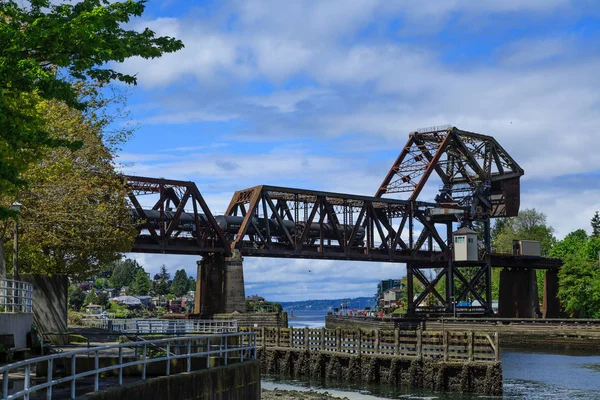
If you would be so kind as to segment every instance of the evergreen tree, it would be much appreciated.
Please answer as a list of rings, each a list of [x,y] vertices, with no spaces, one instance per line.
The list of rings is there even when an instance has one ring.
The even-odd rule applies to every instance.
[[[75,287],[71,292],[69,296],[69,305],[71,309],[75,311],[79,311],[83,305],[86,298],[86,297],[83,291],[79,287]]]
[[[167,271],[166,266],[163,264],[160,269],[160,272],[154,276],[154,280],[153,285],[155,295],[161,295],[163,296],[169,294],[171,284],[170,279],[170,275]]]
[[[85,298],[84,303],[82,303],[86,306],[90,304],[98,304],[98,298],[94,289],[92,289]]]
[[[600,216],[598,211],[597,210],[591,220],[592,232],[592,236],[596,237],[600,236]]]
[[[187,274],[184,269],[180,269],[176,273],[171,286],[171,290],[173,294],[178,297],[185,295],[187,292],[188,285],[188,281]]]
[[[134,295],[140,296],[144,296],[148,295],[152,287],[152,283],[150,279],[144,270],[142,268],[136,272],[135,279],[129,290],[129,294]]]

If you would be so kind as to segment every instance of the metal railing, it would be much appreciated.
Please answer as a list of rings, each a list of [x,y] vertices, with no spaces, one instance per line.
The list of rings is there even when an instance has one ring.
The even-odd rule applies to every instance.
[[[0,279],[0,312],[11,313],[31,313],[33,301],[32,299],[33,293],[33,286],[28,283],[20,281],[7,279]]]
[[[137,334],[192,334],[215,333],[232,333],[238,331],[237,320],[196,320],[174,319],[85,319],[81,322],[84,326],[102,329],[112,332],[117,332]]]
[[[35,358],[11,364],[0,368],[0,376],[2,376],[2,399],[28,399],[31,394],[45,389],[47,399],[52,399],[53,391],[59,385],[70,384],[70,398],[86,393],[99,391],[101,379],[123,385],[124,368],[141,366],[140,380],[146,381],[149,364],[164,362],[164,370],[153,374],[163,376],[206,369],[219,365],[224,365],[256,359],[256,337],[254,333],[247,332],[172,338],[134,342],[89,348]],[[23,389],[9,395],[9,381],[12,375],[23,374]],[[39,379],[40,373],[36,371],[37,379],[32,383],[32,370],[45,361],[47,370],[45,381]],[[94,359],[93,369],[80,361],[80,372],[77,372],[78,365],[77,361],[85,358]],[[63,365],[65,376],[54,377],[55,366]],[[171,371],[179,365],[171,361],[181,359],[188,361],[179,371]],[[117,379],[104,376],[111,371],[118,371]],[[93,389],[89,382],[81,382],[81,378],[93,377]],[[211,363],[211,358],[217,358],[222,361]],[[118,363],[111,365],[114,359],[118,359]],[[193,362],[194,359],[204,359],[199,362]],[[80,379],[79,394],[77,383]],[[107,358],[110,362],[102,362]]]

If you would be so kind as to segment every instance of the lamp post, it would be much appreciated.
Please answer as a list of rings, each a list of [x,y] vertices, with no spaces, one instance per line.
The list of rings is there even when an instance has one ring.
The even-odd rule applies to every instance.
[[[16,217],[15,220],[14,234],[13,253],[13,278],[15,281],[18,280],[19,275],[18,274],[18,217]],[[23,205],[17,202],[15,202],[10,205],[11,210],[20,213]]]

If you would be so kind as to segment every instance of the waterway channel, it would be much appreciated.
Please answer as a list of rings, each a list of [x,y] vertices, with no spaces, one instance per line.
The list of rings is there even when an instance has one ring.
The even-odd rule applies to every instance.
[[[501,348],[501,352],[503,372],[504,392],[503,398],[508,399],[600,399],[600,354],[588,354],[580,352],[548,352],[532,349]],[[267,376],[263,378],[262,386],[266,389],[278,388],[292,390],[312,390],[323,391],[353,400],[384,399],[479,399],[488,397],[470,394],[440,393],[430,391],[404,388],[393,388],[386,385],[344,384],[336,382],[335,386],[328,386],[306,380],[283,380],[277,377]],[[326,312],[318,311],[294,311],[295,318],[289,318],[289,326],[318,328],[324,326]]]

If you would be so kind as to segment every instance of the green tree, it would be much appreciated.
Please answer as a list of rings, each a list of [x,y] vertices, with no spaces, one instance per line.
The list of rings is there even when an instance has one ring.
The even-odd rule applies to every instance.
[[[129,259],[124,259],[114,263],[114,268],[113,273],[109,281],[111,286],[116,289],[120,289],[123,287],[127,287],[131,285],[136,277],[137,272],[143,268],[135,260]]]
[[[98,298],[94,289],[92,289],[87,295],[85,298],[84,302],[84,306],[86,306],[90,304],[98,304]]]
[[[108,303],[108,297],[107,293],[103,292],[97,294],[98,303],[97,304],[102,306],[105,307]]]
[[[546,215],[534,209],[526,209],[519,212],[518,216],[504,219],[497,221],[492,231],[492,246],[495,252],[504,253],[512,253],[513,245],[513,240],[534,240],[540,242],[542,250],[542,255],[548,255],[556,241],[553,228],[547,225]],[[492,274],[492,297],[497,299],[499,294],[499,269],[495,269]],[[536,272],[537,278],[538,294],[542,299],[543,293],[543,277],[544,271],[541,270]]]
[[[75,311],[79,311],[83,305],[86,298],[86,296],[82,290],[77,287],[73,289],[69,295],[69,305],[71,309]]]
[[[187,274],[184,269],[179,269],[181,270],[176,271],[171,288],[172,293],[179,297],[184,295],[187,293],[188,283],[188,279]]]
[[[591,220],[592,232],[592,236],[596,237],[600,236],[600,216],[598,211],[597,210]]]
[[[44,100],[57,100],[69,107],[84,111],[88,105],[85,99],[81,98],[76,88],[76,83],[87,81],[102,82],[119,81],[130,84],[136,84],[136,77],[118,72],[109,67],[115,62],[121,62],[130,57],[154,58],[183,48],[181,41],[167,37],[156,37],[150,29],[140,31],[123,29],[123,25],[129,23],[132,17],[141,17],[145,7],[145,1],[132,1],[112,2],[101,0],[83,0],[73,4],[69,2],[54,4],[49,0],[37,0],[21,1],[5,0],[0,3],[0,127],[0,193],[6,196],[15,196],[26,182],[22,175],[32,163],[41,159],[45,148],[49,147],[68,146],[72,149],[79,147],[79,142],[66,139],[53,137],[45,122],[46,113],[40,106]],[[15,215],[2,203],[0,207],[0,220]]]
[[[574,256],[578,254],[582,254],[584,248],[588,239],[587,233],[583,229],[579,229],[566,235],[564,239],[556,242],[549,253],[549,256],[555,258],[561,258],[563,259],[570,256]]]
[[[148,295],[152,287],[152,283],[146,272],[142,268],[136,272],[135,279],[132,285],[131,285],[128,293],[132,295],[143,296]]]
[[[187,290],[190,291],[196,291],[196,280],[191,276],[189,276],[188,279],[188,283]]]
[[[592,261],[586,259],[579,255],[568,257],[559,271],[559,287],[558,296],[562,303],[564,309],[571,317],[582,318],[600,318],[600,271],[596,260]]]
[[[101,290],[107,288],[108,288],[108,281],[104,278],[98,278],[95,280],[93,285],[96,290]]]
[[[170,279],[170,275],[167,271],[166,266],[163,264],[160,269],[160,272],[154,276],[153,286],[155,294],[165,296],[170,292],[171,283]]]

